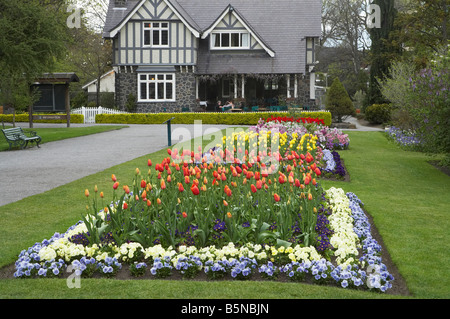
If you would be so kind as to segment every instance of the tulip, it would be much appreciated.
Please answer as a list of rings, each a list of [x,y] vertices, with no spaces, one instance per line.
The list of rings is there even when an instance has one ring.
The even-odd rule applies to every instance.
[[[146,184],[145,180],[141,180],[141,188],[145,188],[146,186]]]
[[[147,195],[147,194],[146,190],[144,190],[141,195],[142,199],[145,200]]]
[[[316,167],[315,172],[317,176],[320,176],[321,174],[321,172],[320,168]]]
[[[125,211],[128,207],[128,204],[125,202],[124,201],[122,209],[123,208]]]
[[[182,183],[178,183],[178,188],[179,192],[183,192],[184,191],[184,187],[183,187]]]
[[[232,217],[232,214],[229,212],[227,212],[227,217],[230,218]]]
[[[165,179],[164,181],[164,179],[161,179],[161,184],[160,185],[161,189],[166,189]]]
[[[152,166],[152,162],[151,159],[148,159],[148,163],[147,163],[150,168]]]
[[[96,193],[98,192],[98,188],[97,185],[95,185],[94,190],[95,194]]]
[[[274,195],[274,199],[277,203],[278,202],[281,200],[280,196],[276,193]]]
[[[161,205],[161,201],[160,198],[157,198],[157,204],[160,205]]]
[[[312,200],[313,198],[312,194],[310,193],[308,193],[308,200]]]
[[[257,189],[254,184],[251,184],[251,191],[254,193],[258,192],[257,191]]]
[[[148,207],[152,206],[151,205],[151,201],[150,200],[146,200],[148,201],[146,202]]]
[[[195,195],[199,195],[200,192],[197,186],[198,185],[193,185],[191,188],[192,193]]]
[[[104,198],[104,193],[102,192],[100,192],[100,197],[103,198]]]
[[[117,190],[116,189],[118,188],[119,184],[119,182],[115,182],[113,185],[113,189]]]
[[[117,179],[115,175],[113,173],[112,176],[112,181],[115,182],[117,181]]]
[[[136,173],[134,174],[139,175],[140,172],[138,167],[137,169],[136,167],[135,172]]]
[[[259,189],[263,188],[262,187],[262,181],[261,180],[257,180],[256,184],[256,188]]]
[[[86,197],[89,197],[89,190],[87,189],[86,188],[84,193]]]
[[[183,218],[187,218],[187,213],[185,212],[183,212],[182,215]]]
[[[228,202],[225,200],[223,200],[223,202],[224,206],[228,206]]]

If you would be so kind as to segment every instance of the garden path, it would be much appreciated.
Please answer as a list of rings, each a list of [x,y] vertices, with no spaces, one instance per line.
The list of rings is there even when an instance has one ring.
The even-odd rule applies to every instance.
[[[54,188],[104,170],[111,167],[157,151],[167,147],[168,142],[166,125],[129,125],[128,128],[42,144],[40,148],[34,147],[23,150],[16,150],[0,152],[0,206],[8,204],[33,195],[39,194]],[[194,137],[194,125],[178,125],[172,124],[172,146],[180,141],[186,141]],[[224,125],[201,125],[202,134],[208,134],[228,127]],[[33,127],[61,127],[61,124],[43,124],[35,123]],[[24,128],[28,128],[28,123],[15,123]],[[177,134],[176,128],[183,129],[184,135]],[[71,124],[71,127],[83,126],[83,124]]]

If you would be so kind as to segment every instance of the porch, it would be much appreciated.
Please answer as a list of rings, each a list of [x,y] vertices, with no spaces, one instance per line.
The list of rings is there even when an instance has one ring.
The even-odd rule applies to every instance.
[[[196,97],[200,106],[204,111],[215,112],[225,111],[219,105],[223,106],[231,102],[234,104],[234,110],[228,109],[228,111],[286,111],[291,107],[295,107],[301,109],[313,109],[315,105],[315,100],[310,100],[310,81],[302,74],[225,74],[203,75],[196,75]]]

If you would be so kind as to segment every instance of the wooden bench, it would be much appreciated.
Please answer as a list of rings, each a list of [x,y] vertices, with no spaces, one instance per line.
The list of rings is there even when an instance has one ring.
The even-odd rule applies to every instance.
[[[30,131],[30,135],[26,135],[22,129],[22,128],[18,127],[16,128],[2,129],[2,131],[6,139],[9,144],[9,149],[10,149],[14,146],[19,146],[23,149],[27,146],[30,141],[32,143],[35,142],[38,148],[41,141],[41,137],[37,135],[38,134],[34,131]]]

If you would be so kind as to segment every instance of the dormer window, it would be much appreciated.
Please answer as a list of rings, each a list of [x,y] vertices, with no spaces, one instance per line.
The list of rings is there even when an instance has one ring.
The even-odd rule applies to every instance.
[[[211,49],[249,49],[250,36],[248,32],[224,31],[226,32],[215,32],[211,33]]]
[[[153,22],[149,23],[144,23],[144,46],[161,47],[167,47],[169,44],[169,26],[167,22]]]

